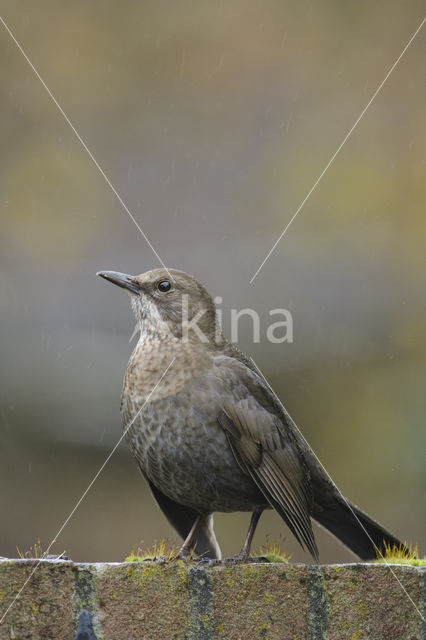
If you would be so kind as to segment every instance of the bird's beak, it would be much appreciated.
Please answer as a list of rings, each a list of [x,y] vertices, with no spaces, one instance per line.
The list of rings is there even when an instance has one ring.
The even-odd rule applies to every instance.
[[[135,281],[133,276],[118,272],[112,271],[101,271],[95,274],[113,283],[120,287],[124,288],[128,290],[133,294],[140,295],[140,289],[138,285]]]

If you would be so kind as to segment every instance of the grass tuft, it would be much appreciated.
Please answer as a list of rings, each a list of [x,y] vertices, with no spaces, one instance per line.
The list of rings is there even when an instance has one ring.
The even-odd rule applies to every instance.
[[[39,538],[26,552],[22,552],[17,545],[16,548],[19,558],[24,559],[40,559],[45,556],[45,552],[43,552],[42,546]]]
[[[376,563],[401,564],[416,566],[426,566],[426,557],[420,558],[419,556],[417,543],[413,548],[411,543],[408,545],[391,545],[385,543],[383,556],[379,556],[376,560],[372,561]]]
[[[253,556],[257,556],[263,559],[267,562],[271,562],[275,563],[279,562],[288,564],[291,558],[291,555],[287,555],[287,553],[280,548],[276,541],[272,542],[274,543],[270,543],[266,546],[261,546],[257,554],[251,554],[253,558]]]
[[[163,539],[158,542],[156,539],[153,546],[149,548],[138,547],[137,551],[132,550],[129,556],[125,558],[125,562],[140,562],[159,559],[159,557],[168,559],[169,560],[173,559],[177,552],[178,551],[175,546],[170,545],[168,540]]]

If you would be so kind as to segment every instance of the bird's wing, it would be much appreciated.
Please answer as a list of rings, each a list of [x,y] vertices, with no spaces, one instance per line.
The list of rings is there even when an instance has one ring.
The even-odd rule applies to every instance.
[[[259,376],[242,362],[226,356],[216,356],[215,361],[216,374],[221,384],[222,409],[218,416],[219,423],[226,433],[230,446],[238,463],[244,471],[250,475],[271,505],[285,521],[302,546],[306,547],[317,560],[318,554],[309,514],[311,501],[311,491],[309,473],[297,444],[295,435],[291,427],[281,415],[280,406],[274,394]]]

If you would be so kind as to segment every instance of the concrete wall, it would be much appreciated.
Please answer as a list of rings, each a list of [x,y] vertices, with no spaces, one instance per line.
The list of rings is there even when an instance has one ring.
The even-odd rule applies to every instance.
[[[372,565],[362,564],[318,566],[275,564],[256,564],[208,567],[172,562],[162,564],[151,562],[136,563],[78,564],[67,561],[0,560],[0,612],[1,617],[25,581],[30,577],[20,596],[5,616],[0,626],[0,640],[22,639],[87,640],[190,640],[271,638],[283,640],[426,640],[426,567]]]

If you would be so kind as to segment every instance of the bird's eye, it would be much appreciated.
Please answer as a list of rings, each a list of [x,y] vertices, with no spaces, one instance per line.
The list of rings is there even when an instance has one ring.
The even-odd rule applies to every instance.
[[[161,280],[157,285],[158,290],[163,293],[164,293],[170,290],[171,288],[171,283],[167,280]]]

